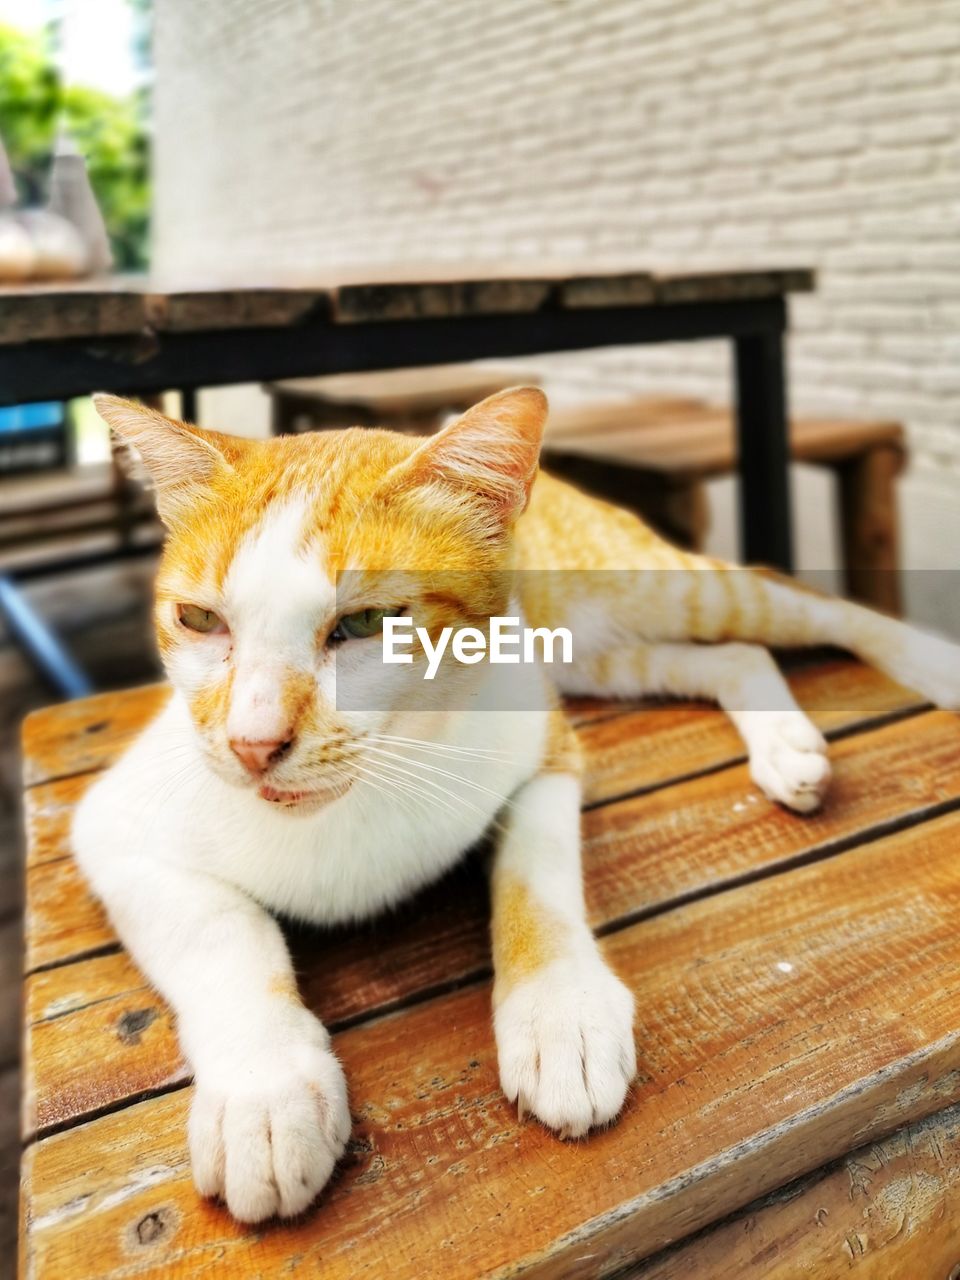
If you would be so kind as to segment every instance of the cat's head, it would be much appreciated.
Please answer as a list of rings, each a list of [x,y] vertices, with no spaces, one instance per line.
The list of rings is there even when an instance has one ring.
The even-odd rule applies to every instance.
[[[358,428],[252,441],[198,429],[135,403],[108,396],[97,397],[97,409],[117,434],[135,450],[152,478],[158,509],[168,534],[157,577],[155,619],[158,646],[169,678],[185,698],[206,757],[221,777],[291,811],[310,812],[344,793],[363,767],[360,743],[369,735],[402,729],[388,699],[382,706],[349,713],[336,703],[336,671],[382,671],[381,613],[411,613],[434,634],[444,626],[463,627],[506,610],[514,522],[528,504],[548,405],[536,388],[518,388],[492,396],[425,441],[386,431]]]

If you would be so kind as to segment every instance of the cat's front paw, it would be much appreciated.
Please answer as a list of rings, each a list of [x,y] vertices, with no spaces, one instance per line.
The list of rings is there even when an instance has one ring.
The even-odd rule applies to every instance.
[[[757,712],[751,722],[748,739],[751,777],[767,797],[801,813],[810,813],[819,808],[830,782],[831,774],[826,742],[819,730],[801,711],[786,710],[778,712]]]
[[[634,997],[609,969],[596,951],[585,957],[555,961],[511,990],[497,1007],[494,1018],[501,1084],[508,1099],[517,1102],[520,1117],[529,1112],[563,1137],[579,1137],[591,1128],[611,1122],[621,1110],[629,1084],[637,1073],[633,1029]]]
[[[195,1186],[203,1196],[222,1198],[235,1219],[252,1224],[277,1215],[290,1218],[306,1209],[327,1182],[350,1134],[350,1119],[344,1073],[319,1022],[316,1033],[278,1040],[268,1054],[253,1052],[249,1058],[198,1075],[189,1124],[189,1142]]]

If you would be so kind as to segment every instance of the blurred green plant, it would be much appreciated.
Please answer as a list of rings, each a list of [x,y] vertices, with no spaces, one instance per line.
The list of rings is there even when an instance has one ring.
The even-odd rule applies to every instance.
[[[147,102],[144,94],[121,100],[91,88],[62,85],[44,39],[0,24],[0,130],[23,201],[36,204],[45,192],[55,134],[61,123],[67,128],[87,162],[89,174],[110,236],[117,270],[137,270],[147,266],[149,226],[149,148],[146,127]]]

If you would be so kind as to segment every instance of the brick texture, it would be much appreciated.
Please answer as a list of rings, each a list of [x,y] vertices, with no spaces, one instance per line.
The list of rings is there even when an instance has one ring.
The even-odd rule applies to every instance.
[[[296,278],[332,264],[443,260],[632,259],[674,265],[797,263],[818,268],[819,289],[792,304],[791,381],[793,404],[801,410],[899,417],[909,428],[916,473],[939,485],[960,466],[960,0],[631,0],[208,0],[157,7],[155,262],[162,271],[186,278]],[[728,354],[714,343],[628,352],[617,350],[550,361],[551,385],[560,394],[620,394],[635,387],[728,396]]]

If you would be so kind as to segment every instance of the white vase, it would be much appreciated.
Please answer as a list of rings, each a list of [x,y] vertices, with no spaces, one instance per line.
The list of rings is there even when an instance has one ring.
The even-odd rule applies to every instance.
[[[66,134],[61,133],[56,144],[50,178],[49,210],[66,219],[76,227],[86,247],[88,272],[98,274],[109,271],[113,260],[105,224],[88,176],[85,159],[80,155],[72,141]]]
[[[89,255],[88,248],[78,228],[61,215],[43,209],[22,210],[16,217],[30,238],[33,247],[34,261],[31,273],[32,278],[40,280],[72,279],[86,274],[89,269]]]
[[[12,213],[0,213],[0,284],[15,283],[29,278],[32,274],[35,261],[35,253],[30,236]]]

